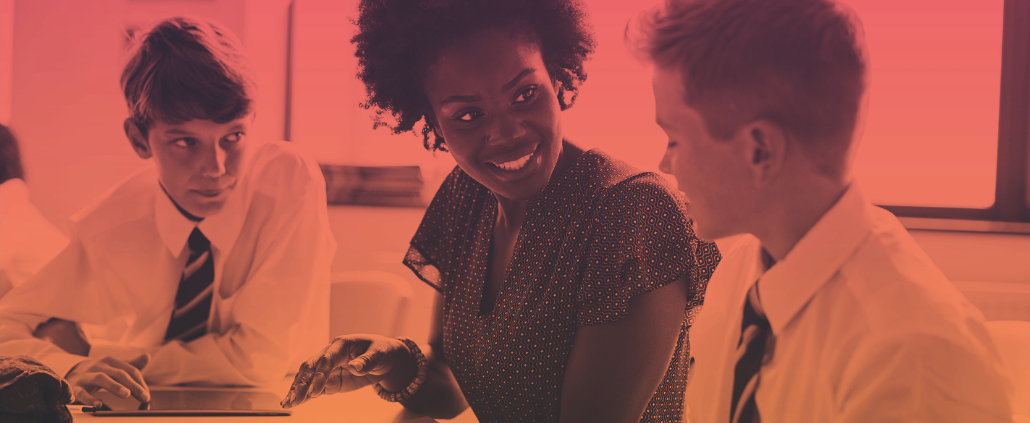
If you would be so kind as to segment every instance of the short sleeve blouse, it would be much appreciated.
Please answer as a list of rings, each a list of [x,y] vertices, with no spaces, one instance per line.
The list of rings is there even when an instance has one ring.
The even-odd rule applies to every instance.
[[[642,421],[680,421],[689,355],[686,332],[703,299],[706,284],[721,256],[714,244],[700,241],[694,234],[684,208],[684,199],[658,175],[639,171],[594,149],[581,155],[567,171],[552,180],[539,195],[531,199],[495,306],[487,314],[480,314],[483,285],[486,281],[497,205],[493,193],[456,167],[439,189],[413,239],[404,263],[444,296],[443,353],[469,405],[481,422],[558,421],[562,380],[576,330],[583,326],[614,322],[626,316],[629,299],[686,277],[688,298],[677,346],[664,379],[651,399]]]

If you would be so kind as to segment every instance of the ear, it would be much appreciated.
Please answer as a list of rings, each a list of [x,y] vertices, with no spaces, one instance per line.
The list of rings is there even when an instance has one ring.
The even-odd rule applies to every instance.
[[[153,153],[149,145],[149,141],[137,125],[130,117],[124,120],[123,128],[128,139],[131,145],[136,152],[138,156],[144,159],[148,159],[152,157]]]
[[[758,120],[742,128],[741,135],[744,139],[746,159],[751,170],[754,182],[758,186],[764,185],[778,176],[783,168],[788,146],[786,133],[778,124],[765,120]]]
[[[435,113],[431,112],[424,113],[425,124],[429,126],[435,136],[439,138],[445,138],[439,126],[436,122]]]

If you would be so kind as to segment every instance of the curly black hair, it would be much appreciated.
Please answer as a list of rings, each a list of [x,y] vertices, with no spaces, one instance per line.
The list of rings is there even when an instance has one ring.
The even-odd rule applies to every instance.
[[[436,59],[441,50],[453,42],[489,28],[500,28],[517,32],[539,43],[542,57],[551,79],[556,83],[558,100],[562,111],[572,106],[578,93],[578,86],[587,79],[584,63],[595,47],[585,10],[579,0],[360,0],[358,20],[359,33],[353,38],[359,65],[358,75],[365,85],[369,97],[360,106],[366,109],[375,108],[375,127],[388,126],[397,134],[414,130],[415,124],[424,119],[421,131],[425,149],[446,151],[443,138],[433,130],[432,112],[423,87],[427,69]],[[389,112],[397,122],[394,126],[384,120],[384,112]],[[430,143],[430,134],[436,137]]]

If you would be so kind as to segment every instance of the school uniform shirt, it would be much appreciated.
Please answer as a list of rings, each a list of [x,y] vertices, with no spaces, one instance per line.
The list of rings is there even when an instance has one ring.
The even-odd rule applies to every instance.
[[[56,256],[68,243],[68,237],[45,218],[30,200],[29,190],[23,179],[13,178],[0,184],[0,287],[0,297],[8,289],[19,286]]]
[[[985,328],[983,315],[946,279],[892,214],[868,203],[854,184],[818,221],[783,259],[764,271],[761,242],[748,234],[726,255],[708,285],[705,302],[689,335],[694,359],[685,396],[690,422],[729,422],[736,350],[741,337],[742,314],[748,291],[756,282],[759,300],[771,327],[771,338],[766,347],[755,396],[758,414],[762,423],[789,422],[1010,422],[1009,388],[997,351]]]
[[[91,346],[89,357],[112,356],[126,361],[146,351],[153,357],[142,373],[150,384],[181,384],[257,385],[280,380],[309,356],[318,352],[327,343],[330,269],[336,246],[328,224],[324,181],[316,162],[296,152],[296,146],[283,141],[249,145],[239,179],[221,212],[197,223],[186,218],[159,186],[156,169],[150,168],[132,177],[73,218],[75,232],[69,246],[32,279],[0,300],[0,350],[5,355],[30,355],[63,375],[86,357],[66,353],[54,344],[31,337],[35,327],[53,317],[80,323]],[[213,299],[206,334],[189,342],[165,341],[178,287],[190,252],[186,241],[196,227],[209,239],[214,259]]]

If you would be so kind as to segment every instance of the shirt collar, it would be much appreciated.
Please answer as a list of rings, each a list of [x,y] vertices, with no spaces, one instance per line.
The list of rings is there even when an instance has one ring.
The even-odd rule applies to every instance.
[[[795,245],[784,258],[772,266],[758,281],[760,300],[774,334],[780,332],[800,311],[823,285],[833,277],[871,231],[871,223],[867,214],[868,204],[858,187],[852,184],[837,201]]]
[[[158,232],[167,247],[173,256],[177,257],[185,251],[184,248],[190,234],[197,225],[197,223],[189,219],[181,213],[162,187],[160,183],[155,184],[156,190],[155,199],[155,219]]]
[[[201,222],[196,222],[183,215],[158,182],[155,209],[155,220],[159,234],[172,255],[178,257],[185,251],[185,246],[190,234],[194,228],[199,228],[204,235],[218,251],[227,251],[232,248],[241,230],[246,213],[245,200],[240,184],[233,190],[222,209],[218,214],[204,218]]]
[[[0,184],[0,193],[4,194],[5,197],[9,198],[13,198],[15,197],[21,200],[28,200],[29,196],[28,187],[21,178],[12,178]]]

